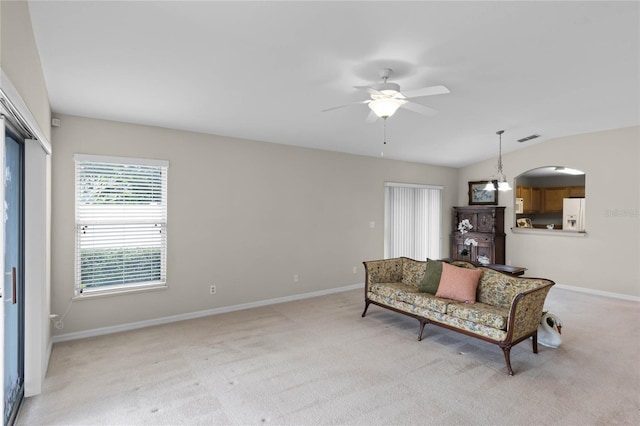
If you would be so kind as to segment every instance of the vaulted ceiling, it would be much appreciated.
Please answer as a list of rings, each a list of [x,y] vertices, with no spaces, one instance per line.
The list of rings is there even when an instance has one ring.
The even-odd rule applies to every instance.
[[[503,153],[556,137],[640,124],[640,18],[638,2],[437,2],[295,1],[291,2],[153,1],[29,1],[30,12],[53,112],[84,116],[357,154],[397,159],[457,167],[498,155],[497,130],[504,129]],[[404,90],[444,84],[452,93],[421,98],[417,101],[440,112],[429,118],[402,108],[387,121],[387,144],[383,146],[383,120],[365,122],[369,110],[365,104],[323,112],[326,108],[367,99],[367,93],[352,86],[378,83],[380,68],[392,68],[391,79]],[[523,144],[516,140],[535,133],[542,137]]]

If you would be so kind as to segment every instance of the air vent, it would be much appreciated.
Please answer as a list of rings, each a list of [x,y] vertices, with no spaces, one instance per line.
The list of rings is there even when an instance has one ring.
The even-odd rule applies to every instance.
[[[520,139],[518,139],[518,142],[522,143],[540,137],[540,135],[538,134],[534,134]]]

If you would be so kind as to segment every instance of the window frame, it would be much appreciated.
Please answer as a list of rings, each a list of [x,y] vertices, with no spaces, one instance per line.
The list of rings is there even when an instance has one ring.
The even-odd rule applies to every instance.
[[[75,242],[74,261],[75,265],[74,286],[74,299],[162,289],[167,289],[167,252],[168,170],[169,162],[164,160],[83,154],[74,154],[75,167],[74,194],[75,211],[74,226]],[[153,238],[153,245],[147,247],[160,247],[159,260],[160,266],[152,268],[153,274],[158,273],[159,279],[106,284],[100,284],[91,288],[86,287],[82,277],[82,248],[89,248],[89,244],[83,245],[81,235],[85,226],[92,225],[97,228],[120,225],[120,229],[126,227],[147,226],[152,224],[159,228],[161,236]],[[142,192],[142,198],[158,198],[158,189],[160,202],[148,204],[153,207],[153,220],[143,220],[138,217],[134,217],[125,212],[120,214],[118,219],[110,219],[103,222],[99,219],[87,220],[85,215],[87,206],[96,206],[100,203],[92,204],[82,203],[80,198],[81,184],[79,180],[82,167],[91,167],[98,168],[102,165],[109,165],[126,170],[126,166],[134,166],[151,171],[148,177],[153,173],[159,173],[149,192]],[[128,246],[125,240],[129,238],[125,231],[112,231],[114,236],[120,233],[121,238],[112,248],[125,250]],[[107,208],[118,206],[125,210],[128,203],[124,203],[106,203]],[[124,281],[135,276],[122,274]],[[140,206],[139,200],[134,197],[134,206]],[[136,244],[133,248],[139,250],[141,246]],[[155,261],[148,260],[147,266]],[[122,270],[126,272],[126,266],[122,266]],[[133,239],[139,245],[140,241]]]

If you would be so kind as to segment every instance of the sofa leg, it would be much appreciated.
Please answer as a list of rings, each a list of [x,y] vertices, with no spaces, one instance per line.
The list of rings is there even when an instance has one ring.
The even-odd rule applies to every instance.
[[[533,353],[537,354],[538,352],[538,348],[537,333],[537,329],[532,336],[532,345]]]
[[[423,320],[419,320],[420,324],[420,328],[418,337],[418,341],[421,341],[422,339],[423,331],[428,321]]]
[[[504,346],[502,349],[504,353],[505,360],[509,375],[512,376],[514,375],[514,372],[511,366],[510,357],[510,347]]]
[[[362,317],[365,317],[367,310],[369,306],[370,302],[369,300],[365,300],[365,306],[364,310],[362,314]]]

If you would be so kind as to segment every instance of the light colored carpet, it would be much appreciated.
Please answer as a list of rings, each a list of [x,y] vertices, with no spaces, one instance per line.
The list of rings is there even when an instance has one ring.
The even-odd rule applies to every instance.
[[[427,326],[423,342],[417,342],[418,321],[372,305],[365,319],[360,317],[363,306],[363,291],[358,290],[54,345],[43,394],[25,400],[17,425],[113,425],[176,424],[229,425],[284,424],[293,425],[488,424],[531,425],[640,424],[640,307],[638,303],[589,295],[553,288],[545,306],[563,320],[563,345],[557,349],[541,347],[538,355],[532,354],[530,341],[521,343],[512,350],[513,377],[507,376],[502,351],[496,346],[434,326]]]

